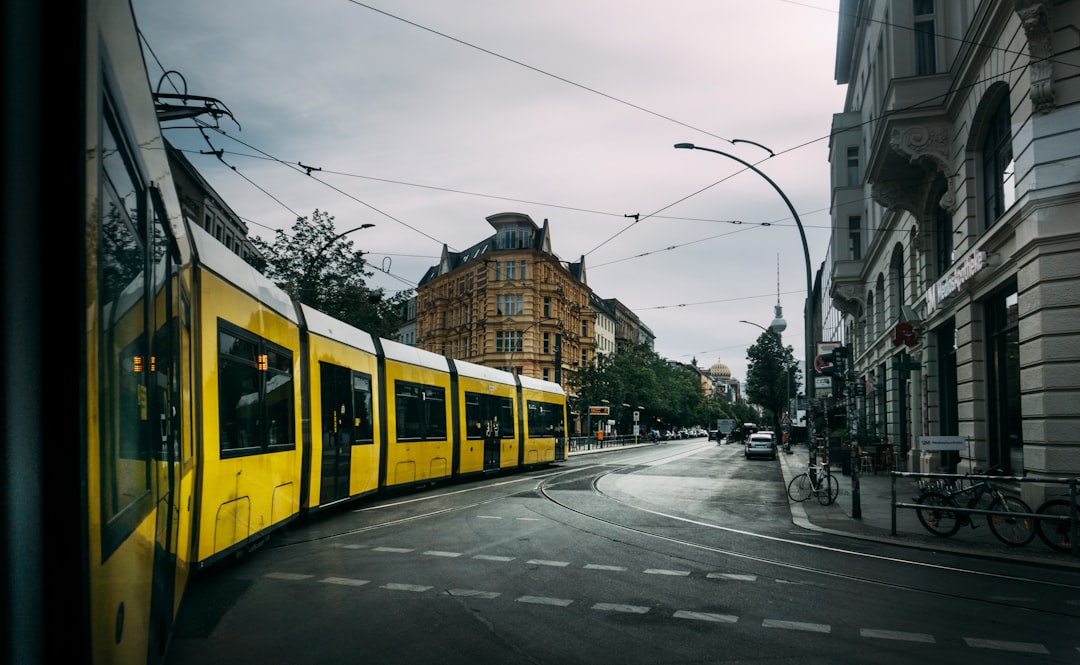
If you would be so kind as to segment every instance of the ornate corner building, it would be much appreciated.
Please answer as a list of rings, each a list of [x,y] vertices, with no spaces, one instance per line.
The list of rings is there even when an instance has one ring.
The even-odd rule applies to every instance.
[[[587,284],[584,256],[577,263],[562,262],[551,250],[551,234],[547,219],[540,227],[527,215],[519,213],[499,213],[486,218],[496,232],[463,252],[451,252],[444,246],[439,263],[428,270],[416,287],[415,345],[426,350],[559,383],[565,383],[565,373],[590,364],[595,357],[597,313],[590,305],[591,291]]]
[[[835,80],[848,88],[845,109],[834,115],[830,145],[833,232],[823,277],[824,314],[820,339],[843,342],[851,351],[854,380],[866,392],[853,403],[861,423],[880,441],[891,444],[912,471],[1003,468],[1009,475],[1080,475],[1080,235],[1080,54],[1080,0],[841,0]],[[919,452],[919,436],[957,436],[967,444],[959,453]]]

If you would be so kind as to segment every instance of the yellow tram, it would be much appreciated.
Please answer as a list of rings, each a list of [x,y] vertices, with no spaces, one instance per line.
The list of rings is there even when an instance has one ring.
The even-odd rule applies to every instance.
[[[88,625],[76,659],[103,664],[161,662],[191,572],[248,549],[292,520],[332,505],[391,488],[548,464],[565,459],[566,395],[559,385],[444,357],[371,335],[299,303],[197,226],[183,219],[168,164],[130,4],[114,0],[85,0],[85,157],[81,222],[85,321],[81,349],[79,480],[82,578],[81,613]]]

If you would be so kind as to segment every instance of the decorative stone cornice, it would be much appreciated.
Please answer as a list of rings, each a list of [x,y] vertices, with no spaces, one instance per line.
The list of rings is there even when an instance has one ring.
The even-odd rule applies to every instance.
[[[890,136],[890,148],[896,153],[907,159],[910,163],[915,164],[929,160],[937,170],[948,173],[949,129],[947,125],[941,123],[933,125],[919,125],[902,128],[894,128]]]
[[[920,218],[925,210],[925,203],[937,173],[949,174],[948,160],[950,131],[945,123],[894,128],[890,134],[889,145],[891,153],[918,169],[891,169],[894,174],[904,176],[888,178],[875,182],[872,187],[872,195],[875,201],[888,209],[902,209]],[[954,188],[949,186],[938,204],[951,214],[955,212],[957,204],[954,193]]]
[[[1045,0],[1014,0],[1014,8],[1021,21],[1027,39],[1030,62],[1031,82],[1029,96],[1037,113],[1048,113],[1055,108],[1053,81],[1052,3]]]
[[[833,282],[830,294],[832,301],[833,307],[845,315],[857,318],[864,308],[864,302],[861,289],[861,285],[857,283],[850,283],[846,284]]]

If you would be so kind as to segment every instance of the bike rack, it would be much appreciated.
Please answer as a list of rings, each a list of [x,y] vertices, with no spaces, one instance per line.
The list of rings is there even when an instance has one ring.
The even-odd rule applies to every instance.
[[[1032,482],[1067,485],[1069,489],[1068,496],[1071,508],[1069,516],[1041,515],[1034,513],[1011,513],[1014,515],[1049,521],[1068,521],[1070,526],[1070,555],[1074,557],[1080,555],[1080,543],[1077,538],[1080,534],[1080,516],[1076,509],[1080,478],[1048,477],[1020,477],[993,475],[902,472],[891,471],[891,536],[897,536],[897,508],[917,509],[927,507],[916,503],[901,502],[897,500],[896,478],[938,479],[948,483],[962,483],[966,481],[980,481],[997,482],[1010,481],[1019,483]],[[965,514],[979,514],[983,515],[1002,514],[998,511],[994,511],[956,506],[948,508],[950,512]]]

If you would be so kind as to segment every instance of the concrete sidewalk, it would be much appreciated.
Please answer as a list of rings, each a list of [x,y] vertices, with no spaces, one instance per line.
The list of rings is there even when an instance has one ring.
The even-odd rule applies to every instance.
[[[1080,569],[1080,558],[1051,550],[1037,537],[1025,546],[1013,547],[1000,542],[991,532],[984,519],[975,516],[976,529],[966,524],[952,537],[935,536],[925,529],[912,508],[893,508],[894,503],[913,503],[917,492],[912,477],[901,477],[882,472],[858,474],[858,492],[856,497],[852,475],[843,475],[836,464],[830,469],[839,482],[840,492],[836,502],[823,507],[814,496],[803,502],[789,501],[793,522],[803,528],[897,545],[1047,565],[1063,566]],[[780,453],[780,463],[784,478],[785,488],[790,479],[805,471],[808,465],[808,448],[798,444],[791,454]]]

